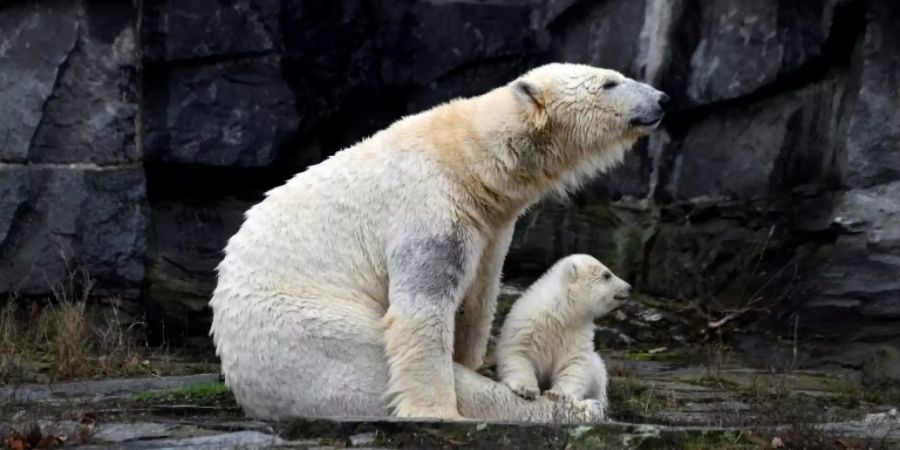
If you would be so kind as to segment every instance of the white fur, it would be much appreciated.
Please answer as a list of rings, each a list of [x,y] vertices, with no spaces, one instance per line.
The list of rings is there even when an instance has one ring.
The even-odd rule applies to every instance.
[[[545,394],[553,399],[566,400],[597,399],[606,410],[608,377],[605,364],[594,348],[594,320],[607,314],[620,305],[623,299],[629,295],[630,286],[614,275],[600,262],[588,255],[572,255],[559,261],[528,289],[514,305],[505,320],[496,349],[498,375],[513,391],[525,398],[534,398],[540,394],[542,385],[546,387]]]
[[[514,82],[478,97],[455,101],[407,118],[293,177],[248,211],[243,226],[228,242],[212,300],[213,322],[211,330],[226,380],[243,408],[254,417],[278,419],[296,416],[374,416],[392,413],[402,417],[472,418],[568,422],[596,420],[599,416],[598,402],[580,402],[573,405],[523,401],[504,386],[474,373],[483,360],[502,266],[517,216],[544,193],[609,168],[633,141],[653,128],[630,126],[626,116],[640,113],[655,103],[660,92],[610,71],[577,65],[552,65],[534,70]],[[575,79],[587,87],[613,77],[624,84],[620,93],[581,93]],[[514,87],[519,80],[530,86],[533,97]]]

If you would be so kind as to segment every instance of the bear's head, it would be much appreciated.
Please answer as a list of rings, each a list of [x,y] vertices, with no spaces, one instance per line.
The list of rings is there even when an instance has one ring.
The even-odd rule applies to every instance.
[[[523,118],[522,122],[531,141],[535,143],[529,150],[534,154],[520,156],[519,160],[528,162],[546,173],[554,174],[564,190],[573,189],[588,178],[621,162],[626,151],[640,138],[656,128],[661,122],[669,96],[651,86],[628,78],[615,71],[578,64],[553,63],[535,68],[507,85],[512,92]]]
[[[598,318],[606,315],[618,307],[630,297],[632,287],[628,283],[621,279],[594,257],[582,254],[576,254],[567,257],[560,261],[559,268],[563,274],[563,284],[567,294],[566,298],[571,304],[572,308],[585,317]]]

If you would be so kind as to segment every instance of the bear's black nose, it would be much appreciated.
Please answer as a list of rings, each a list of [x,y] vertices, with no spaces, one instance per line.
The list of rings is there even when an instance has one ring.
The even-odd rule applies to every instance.
[[[665,93],[661,93],[660,98],[659,96],[658,102],[661,108],[665,111],[666,107],[670,100],[670,97],[666,94]]]

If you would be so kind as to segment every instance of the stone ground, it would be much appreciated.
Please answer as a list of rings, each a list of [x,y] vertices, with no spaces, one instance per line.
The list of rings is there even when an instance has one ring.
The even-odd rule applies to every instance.
[[[264,422],[246,419],[221,381],[210,348],[168,355],[159,376],[45,383],[48,374],[18,372],[20,382],[0,386],[0,435],[4,446],[15,449],[64,447],[103,448],[437,448],[463,447],[486,448],[722,448],[900,449],[900,383],[894,382],[897,356],[886,355],[876,369],[850,366],[843,355],[835,365],[814,357],[796,341],[772,340],[760,333],[737,334],[736,326],[728,331],[728,340],[697,332],[708,328],[689,315],[669,311],[665,302],[644,299],[621,308],[599,324],[596,343],[606,358],[610,371],[611,422],[588,426],[548,426],[471,422],[457,423],[401,422],[384,417],[335,420],[307,418],[290,422]],[[522,289],[507,284],[500,295],[495,330]],[[490,361],[483,374],[493,377]]]
[[[859,387],[859,377],[853,372],[798,371],[783,373],[757,370],[729,361],[716,364],[690,363],[691,356],[664,352],[608,355],[613,378],[610,389],[613,421],[602,425],[561,427],[471,422],[467,423],[401,422],[388,419],[328,420],[310,418],[282,424],[245,419],[216,374],[71,382],[52,384],[24,384],[0,387],[0,431],[7,447],[20,449],[62,446],[81,448],[248,448],[271,447],[294,448],[495,448],[499,446],[519,448],[769,448],[784,444],[784,448],[900,448],[900,418],[895,414],[899,398],[888,390],[868,394]]]

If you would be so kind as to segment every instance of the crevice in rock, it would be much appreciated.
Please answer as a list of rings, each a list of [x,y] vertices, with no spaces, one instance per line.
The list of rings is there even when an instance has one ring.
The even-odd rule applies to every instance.
[[[185,192],[190,192],[192,197],[206,197],[217,198],[224,195],[239,195],[243,193],[264,191],[284,183],[290,175],[274,164],[267,167],[219,167],[197,164],[145,163],[144,168],[146,173],[148,188],[148,197],[151,205],[158,199],[176,199],[185,198]]]
[[[274,55],[280,55],[280,52],[270,49],[271,50],[241,52],[237,52],[188,58],[179,58],[160,60],[143,60],[144,67],[151,66],[155,68],[188,67],[198,67],[225,63],[247,61]]]
[[[571,4],[562,11],[557,14],[549,21],[545,23],[544,27],[551,32],[555,32],[561,29],[568,28],[572,23],[581,21],[588,16],[588,12],[594,7],[602,6],[603,2],[598,2],[594,0],[574,0]]]
[[[29,218],[33,216],[36,211],[30,206],[29,202],[22,202],[16,206],[11,218],[10,225],[5,234],[0,241],[0,261],[15,261],[9,256],[16,254],[15,248],[23,231],[28,229]]]
[[[38,170],[39,169],[64,170],[86,170],[99,171],[108,170],[133,169],[142,167],[140,163],[123,164],[115,163],[106,164],[90,163],[36,163],[27,161],[22,163],[4,162],[0,162],[0,168],[21,168]]]
[[[56,96],[62,80],[70,65],[71,57],[77,51],[80,44],[82,30],[81,21],[76,24],[76,30],[72,45],[66,52],[65,56],[58,67],[55,75],[53,84],[49,94],[44,100],[40,109],[40,117],[36,125],[30,138],[25,157],[26,161],[30,159],[32,150],[33,150],[37,136],[39,136],[45,120],[49,106]]]
[[[266,34],[271,39],[271,43],[273,47],[272,52],[281,52],[283,45],[281,33],[276,33],[268,23],[264,20],[265,16],[265,12],[258,4],[256,0],[251,0],[249,3],[249,9],[255,13],[258,20],[257,24],[262,27]],[[284,2],[280,2],[280,11],[283,11],[284,7]]]
[[[437,76],[433,81],[438,84],[453,77],[463,75],[468,71],[479,69],[483,69],[487,66],[496,65],[501,65],[505,63],[518,62],[521,68],[520,75],[525,73],[530,69],[544,62],[549,62],[549,56],[545,51],[530,58],[528,56],[517,53],[513,53],[502,55],[496,55],[466,62],[460,65],[456,66],[444,73]]]

